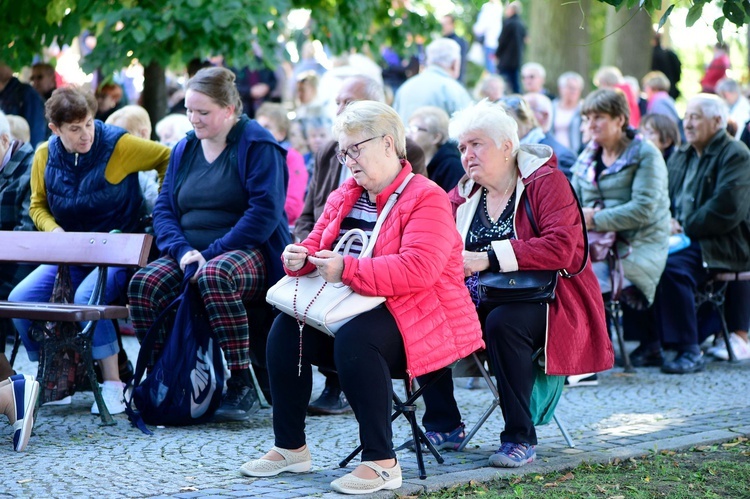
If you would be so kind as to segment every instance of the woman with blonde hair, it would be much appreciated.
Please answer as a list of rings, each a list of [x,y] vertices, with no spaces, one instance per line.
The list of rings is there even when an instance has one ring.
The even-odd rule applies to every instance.
[[[313,463],[305,432],[305,419],[312,388],[312,364],[336,367],[343,389],[359,423],[363,461],[354,471],[332,482],[332,488],[341,493],[358,494],[397,489],[402,485],[401,468],[393,448],[391,421],[393,377],[406,373],[412,377],[436,371],[482,347],[481,330],[463,282],[461,244],[453,223],[447,193],[421,175],[413,175],[411,166],[406,159],[405,132],[400,116],[389,106],[372,100],[351,103],[337,118],[334,129],[339,145],[337,157],[353,175],[329,196],[323,212],[309,236],[301,243],[288,245],[281,256],[288,276],[303,276],[317,270],[327,283],[344,283],[363,296],[385,296],[385,304],[350,319],[333,337],[304,324],[304,320],[281,313],[276,319],[268,339],[268,362],[274,407],[274,446],[262,458],[247,462],[239,470],[246,476],[269,477],[284,472],[308,472]],[[331,250],[348,230],[356,227],[371,235],[379,213],[388,199],[400,186],[404,189],[383,223],[371,257],[344,256]]]

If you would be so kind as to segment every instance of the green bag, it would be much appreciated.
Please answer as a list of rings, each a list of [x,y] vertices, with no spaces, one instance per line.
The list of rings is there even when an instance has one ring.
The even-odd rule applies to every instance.
[[[543,425],[549,423],[553,418],[555,409],[563,392],[565,376],[552,376],[546,375],[542,368],[536,368],[536,376],[529,405],[532,421],[535,426]]]

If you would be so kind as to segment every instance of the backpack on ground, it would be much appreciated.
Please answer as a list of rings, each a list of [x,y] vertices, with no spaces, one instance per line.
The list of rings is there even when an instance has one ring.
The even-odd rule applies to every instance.
[[[131,382],[132,390],[130,397],[126,397],[126,412],[132,424],[147,434],[152,434],[145,424],[177,426],[203,423],[210,419],[221,404],[225,379],[223,357],[218,341],[212,332],[203,300],[197,285],[190,283],[190,279],[197,269],[197,263],[186,268],[180,295],[163,311],[142,340],[135,373]],[[162,326],[167,332],[165,343],[159,357],[145,379],[141,381],[152,352],[158,332]]]

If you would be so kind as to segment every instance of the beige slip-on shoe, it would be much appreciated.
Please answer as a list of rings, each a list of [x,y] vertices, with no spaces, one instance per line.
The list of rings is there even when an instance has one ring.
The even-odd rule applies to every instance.
[[[278,461],[274,461],[266,459],[259,459],[247,462],[241,466],[240,471],[242,475],[253,477],[266,477],[275,476],[283,472],[301,473],[308,472],[311,468],[311,455],[307,446],[303,451],[296,452],[274,446],[271,448],[285,458]]]
[[[350,473],[342,477],[331,482],[331,486],[335,491],[346,494],[367,494],[382,490],[393,490],[402,487],[402,474],[400,466],[398,462],[391,468],[384,468],[371,461],[364,461],[360,463],[370,468],[378,474],[378,477],[374,479],[365,479],[354,476]]]

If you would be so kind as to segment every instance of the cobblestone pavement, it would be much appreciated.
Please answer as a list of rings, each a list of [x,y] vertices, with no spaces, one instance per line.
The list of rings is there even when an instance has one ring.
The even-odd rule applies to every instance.
[[[115,416],[116,426],[102,427],[99,418],[89,413],[93,398],[91,392],[76,393],[70,406],[42,408],[26,453],[12,452],[10,427],[5,426],[0,444],[0,497],[93,497],[126,498],[151,497],[202,498],[259,497],[284,498],[337,495],[330,490],[329,482],[347,472],[336,465],[358,442],[357,425],[352,415],[307,418],[308,441],[313,457],[312,473],[253,480],[239,475],[238,468],[244,461],[261,456],[272,444],[271,409],[263,409],[247,423],[220,423],[178,428],[157,428],[151,437],[131,427],[125,415]],[[574,466],[582,461],[599,462],[645,454],[656,449],[676,449],[750,434],[750,398],[748,394],[750,363],[729,364],[714,362],[702,373],[683,376],[662,374],[655,368],[640,369],[634,374],[623,374],[619,368],[599,375],[599,386],[566,388],[556,412],[571,434],[576,448],[569,448],[554,422],[539,428],[538,460],[514,473],[542,472]],[[439,464],[430,456],[426,457],[427,480],[419,480],[414,453],[400,450],[398,454],[404,473],[404,484],[398,495],[413,495],[475,480],[484,481],[515,472],[486,467],[487,459],[498,446],[502,417],[498,408],[463,452],[444,452],[445,463]],[[467,427],[471,427],[493,399],[488,389],[464,389],[466,379],[458,379],[456,393]],[[409,430],[402,417],[394,425],[394,443],[406,440]],[[21,351],[17,368],[26,373],[37,371]],[[124,338],[131,359],[136,359],[137,343],[133,338]],[[321,390],[322,378],[316,378],[315,395]],[[393,492],[380,492],[375,496],[394,497]]]

